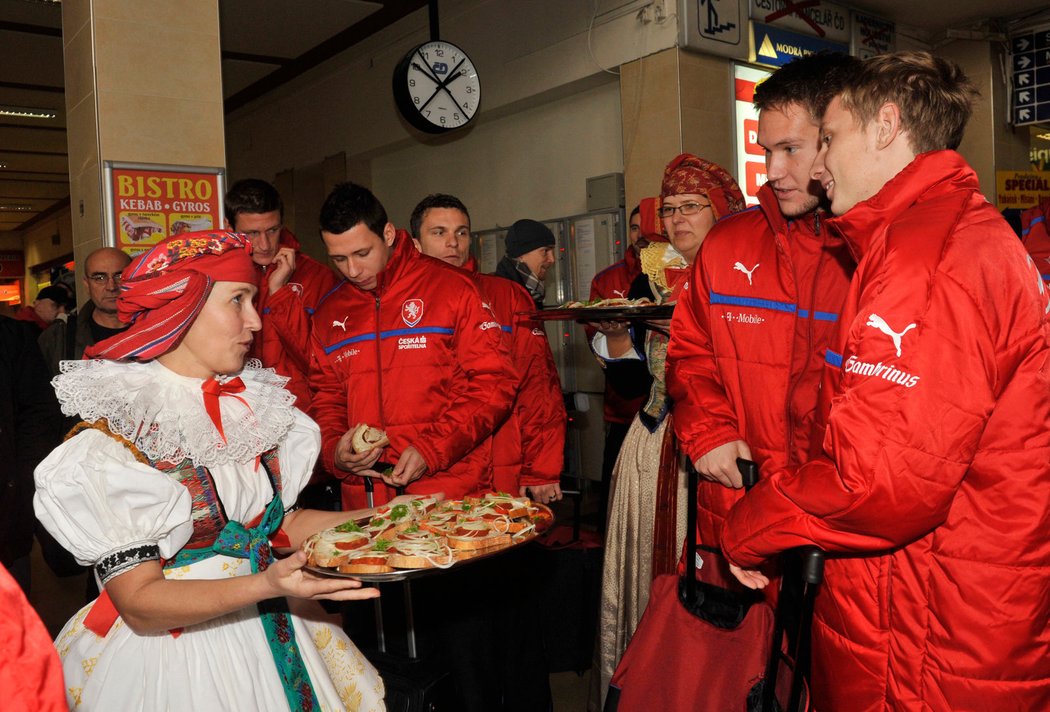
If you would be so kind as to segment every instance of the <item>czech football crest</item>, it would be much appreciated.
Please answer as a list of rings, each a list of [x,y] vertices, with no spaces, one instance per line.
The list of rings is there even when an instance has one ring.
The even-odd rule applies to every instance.
[[[420,321],[422,317],[424,308],[423,300],[416,298],[404,301],[402,308],[402,318],[405,324],[410,327],[416,326]]]

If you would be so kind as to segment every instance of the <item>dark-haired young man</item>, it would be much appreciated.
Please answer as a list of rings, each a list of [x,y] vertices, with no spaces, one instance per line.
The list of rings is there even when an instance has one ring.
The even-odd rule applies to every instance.
[[[732,509],[723,531],[722,546],[744,584],[762,586],[765,578],[752,570],[770,556],[788,548],[813,544],[830,552],[813,625],[813,704],[820,710],[1050,710],[1050,548],[1046,534],[1050,526],[1050,330],[1048,298],[1038,270],[1000,214],[983,198],[975,172],[957,152],[977,92],[956,64],[924,52],[903,52],[867,59],[831,101],[822,120],[823,147],[812,172],[825,188],[835,216],[827,226],[846,239],[859,261],[832,350],[820,418],[827,426],[820,455],[800,467],[773,472]]]
[[[256,299],[256,308],[262,319],[262,329],[253,342],[250,355],[290,379],[287,388],[296,395],[296,406],[305,411],[309,407],[311,396],[307,377],[310,354],[310,315],[320,300],[338,281],[338,276],[331,269],[302,253],[297,238],[283,226],[283,203],[277,190],[268,182],[257,179],[245,179],[235,183],[226,194],[224,204],[227,229],[246,234],[252,239],[252,258],[259,270],[259,289]]]
[[[560,479],[563,463],[566,415],[558,374],[546,335],[537,323],[517,315],[533,310],[533,300],[523,287],[507,279],[479,273],[476,260],[470,255],[470,218],[465,205],[455,196],[432,193],[414,208],[410,218],[410,228],[415,245],[422,253],[469,272],[486,303],[490,306],[506,336],[512,357],[520,375],[512,413],[494,435],[494,486],[497,490],[524,495],[528,492],[535,501],[548,503],[561,498]]]
[[[702,544],[717,547],[723,518],[743,493],[737,457],[755,460],[763,472],[807,460],[825,352],[836,332],[838,316],[854,265],[843,240],[822,228],[824,191],[809,175],[819,148],[819,126],[828,84],[857,61],[842,54],[817,54],[790,62],[756,87],[753,103],[759,111],[758,142],[765,149],[768,181],[759,191],[759,206],[719,221],[708,235],[674,314],[667,360],[667,388],[673,399],[676,435],[703,478],[698,489],[698,538]]]
[[[394,229],[380,203],[368,189],[346,182],[335,187],[321,208],[321,232],[329,255],[343,279],[322,301],[313,316],[313,414],[322,431],[322,462],[327,470],[342,480],[343,504],[349,509],[365,502],[364,477],[382,478],[376,489],[376,504],[390,500],[398,486],[419,494],[442,492],[449,498],[483,494],[492,488],[492,434],[509,415],[519,381],[498,321],[483,301],[469,274],[418,252],[407,232]],[[351,448],[351,430],[360,422],[385,430],[391,445],[356,454]]]

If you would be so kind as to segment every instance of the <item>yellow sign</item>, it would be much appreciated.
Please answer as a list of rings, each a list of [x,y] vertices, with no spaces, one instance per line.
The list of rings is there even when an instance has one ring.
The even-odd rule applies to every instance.
[[[997,206],[1000,211],[1008,208],[1027,209],[1050,197],[1050,172],[1042,171],[997,171]]]

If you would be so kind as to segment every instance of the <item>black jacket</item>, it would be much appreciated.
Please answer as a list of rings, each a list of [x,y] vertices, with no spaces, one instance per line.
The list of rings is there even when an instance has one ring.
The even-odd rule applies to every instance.
[[[50,375],[37,343],[39,332],[33,325],[0,316],[0,464],[0,561],[6,565],[30,552],[35,523],[32,500],[34,492],[33,469],[61,440],[63,421],[54,392],[50,384]]]

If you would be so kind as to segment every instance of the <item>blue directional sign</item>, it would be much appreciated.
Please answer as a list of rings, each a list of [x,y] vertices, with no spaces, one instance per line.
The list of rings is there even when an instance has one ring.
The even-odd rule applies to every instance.
[[[1050,27],[1041,30],[1031,31],[1011,37],[1010,41],[1011,47],[1012,90],[1013,104],[1011,108],[1013,125],[1023,125],[1050,121]]]
[[[752,21],[753,44],[752,63],[775,67],[780,67],[799,57],[806,56],[824,50],[849,54],[849,45],[822,39],[779,28],[774,26]]]

